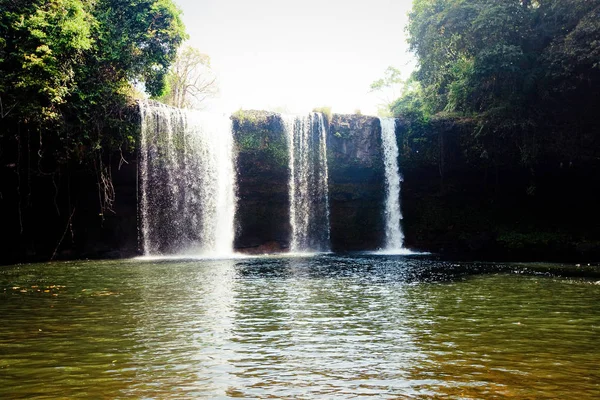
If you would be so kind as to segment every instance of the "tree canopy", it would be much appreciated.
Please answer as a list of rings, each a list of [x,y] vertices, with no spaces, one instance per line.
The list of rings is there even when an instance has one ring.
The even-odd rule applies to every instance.
[[[418,112],[420,116],[442,115],[473,118],[478,124],[473,136],[482,155],[506,162],[534,163],[541,153],[558,158],[581,157],[595,157],[598,147],[595,111],[600,105],[600,0],[415,0],[409,17],[408,42],[418,61],[418,68],[412,76],[412,89],[405,92],[391,107],[395,114]]]
[[[9,1],[3,0],[0,16],[0,99],[2,106],[0,117],[27,120],[53,120],[59,118],[59,108],[73,92],[77,84],[75,77],[77,66],[86,51],[90,51],[93,45],[92,32],[93,17],[84,3],[76,0],[58,0],[50,2]]]
[[[123,94],[135,80],[143,82],[150,95],[161,95],[165,87],[165,77],[180,44],[186,37],[179,11],[171,0],[33,0],[0,0],[0,116],[21,123],[33,123],[43,126],[50,122],[55,130],[57,122],[63,124],[69,120],[88,121],[96,112],[98,118],[107,117],[106,108],[116,102],[124,102]]]
[[[383,77],[371,83],[370,88],[370,92],[378,92],[381,103],[378,106],[378,115],[389,117],[391,115],[390,110],[392,103],[400,94],[405,82],[401,77],[401,72],[394,67],[390,66],[385,71]]]
[[[6,187],[14,191],[5,193],[17,207],[20,229],[23,234],[25,210],[31,205],[31,196],[36,182],[50,180],[56,191],[54,196],[56,211],[60,177],[74,164],[87,166],[97,181],[101,216],[112,207],[114,199],[111,170],[111,155],[119,150],[124,163],[123,153],[134,148],[139,128],[134,98],[136,84],[141,82],[150,96],[161,96],[166,89],[166,77],[180,45],[187,37],[179,10],[171,0],[0,0],[0,140],[0,165],[7,166]],[[72,215],[70,197],[67,193],[68,211]]]

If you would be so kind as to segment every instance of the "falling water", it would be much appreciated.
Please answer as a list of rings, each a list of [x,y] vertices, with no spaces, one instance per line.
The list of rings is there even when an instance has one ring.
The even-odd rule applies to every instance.
[[[227,256],[233,252],[235,201],[235,182],[231,120],[226,116],[177,109],[154,103],[140,103],[142,121],[140,158],[141,198],[140,205],[141,239],[144,255],[191,253],[209,256]]]
[[[283,119],[288,139],[290,176],[289,185],[291,238],[290,243],[290,252],[320,252],[329,251],[330,247],[327,148],[326,128],[323,115],[319,113],[312,113],[305,117],[284,116]]]
[[[384,155],[385,177],[387,189],[385,206],[386,240],[386,244],[385,251],[396,251],[403,250],[404,235],[401,229],[401,221],[403,217],[401,212],[400,201],[401,183],[403,179],[399,172],[398,161],[399,152],[396,140],[395,129],[396,123],[394,118],[380,118],[383,151]]]

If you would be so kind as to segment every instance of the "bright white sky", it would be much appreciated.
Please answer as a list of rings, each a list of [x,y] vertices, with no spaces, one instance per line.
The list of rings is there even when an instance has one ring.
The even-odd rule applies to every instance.
[[[190,37],[188,44],[211,56],[212,68],[218,73],[220,88],[220,106],[229,111],[237,109],[269,109],[286,107],[290,113],[304,113],[321,106],[331,106],[336,113],[351,113],[359,109],[365,114],[374,115],[381,100],[377,94],[369,94],[370,83],[382,77],[387,66],[394,66],[403,71],[402,78],[408,78],[414,64],[408,52],[404,29],[412,0],[215,0],[175,0],[184,13],[183,19]]]

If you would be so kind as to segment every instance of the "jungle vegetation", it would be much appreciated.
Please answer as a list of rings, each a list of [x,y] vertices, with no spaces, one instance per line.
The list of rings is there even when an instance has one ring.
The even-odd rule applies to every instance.
[[[5,232],[21,236],[14,244],[35,247],[36,233],[43,225],[59,244],[66,235],[68,226],[73,236],[72,219],[83,212],[98,216],[102,222],[106,213],[112,211],[115,195],[112,179],[112,169],[130,161],[139,130],[138,113],[134,100],[141,90],[154,97],[159,97],[167,91],[166,79],[181,44],[187,37],[179,10],[172,0],[0,0],[0,217]],[[97,183],[98,211],[77,209],[78,197],[86,196],[90,189],[72,187],[84,184],[90,178]],[[87,180],[78,179],[85,174]]]
[[[600,126],[596,113],[600,106],[600,0],[414,0],[407,30],[409,44],[418,61],[418,68],[406,83],[403,95],[390,104],[391,113],[411,120],[413,139],[424,138],[432,120],[441,118],[472,123],[471,135],[461,149],[474,165],[534,167],[540,163],[573,164],[598,160],[600,156]]]
[[[600,121],[596,110],[600,109],[600,0],[414,0],[407,28],[408,41],[417,61],[417,68],[404,85],[403,94],[389,105],[390,112],[402,121],[399,137],[401,152],[400,163],[406,178],[403,192],[406,229],[412,233],[411,239],[424,243],[423,247],[442,251],[519,259],[530,257],[538,259],[583,256],[597,258],[600,253],[600,232],[595,194],[600,188]]]

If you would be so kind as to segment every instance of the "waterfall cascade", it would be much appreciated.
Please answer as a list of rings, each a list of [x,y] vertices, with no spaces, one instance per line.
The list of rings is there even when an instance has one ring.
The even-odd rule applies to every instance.
[[[396,122],[394,118],[380,118],[382,143],[384,156],[385,176],[386,184],[385,221],[386,243],[384,251],[389,252],[397,252],[403,250],[404,236],[401,227],[402,216],[400,202],[402,176],[399,172],[398,159],[399,154],[395,132]]]
[[[233,252],[235,201],[235,180],[233,152],[233,135],[229,116],[182,110],[155,103],[140,102],[142,123],[139,173],[141,194],[140,198],[141,240],[144,255],[187,254],[197,254],[208,256],[227,256]]]
[[[290,221],[291,229],[290,252],[325,252],[330,250],[329,196],[328,191],[327,138],[327,133],[323,113],[312,113],[306,117],[288,116],[283,117],[288,140],[289,158],[289,173]]]

